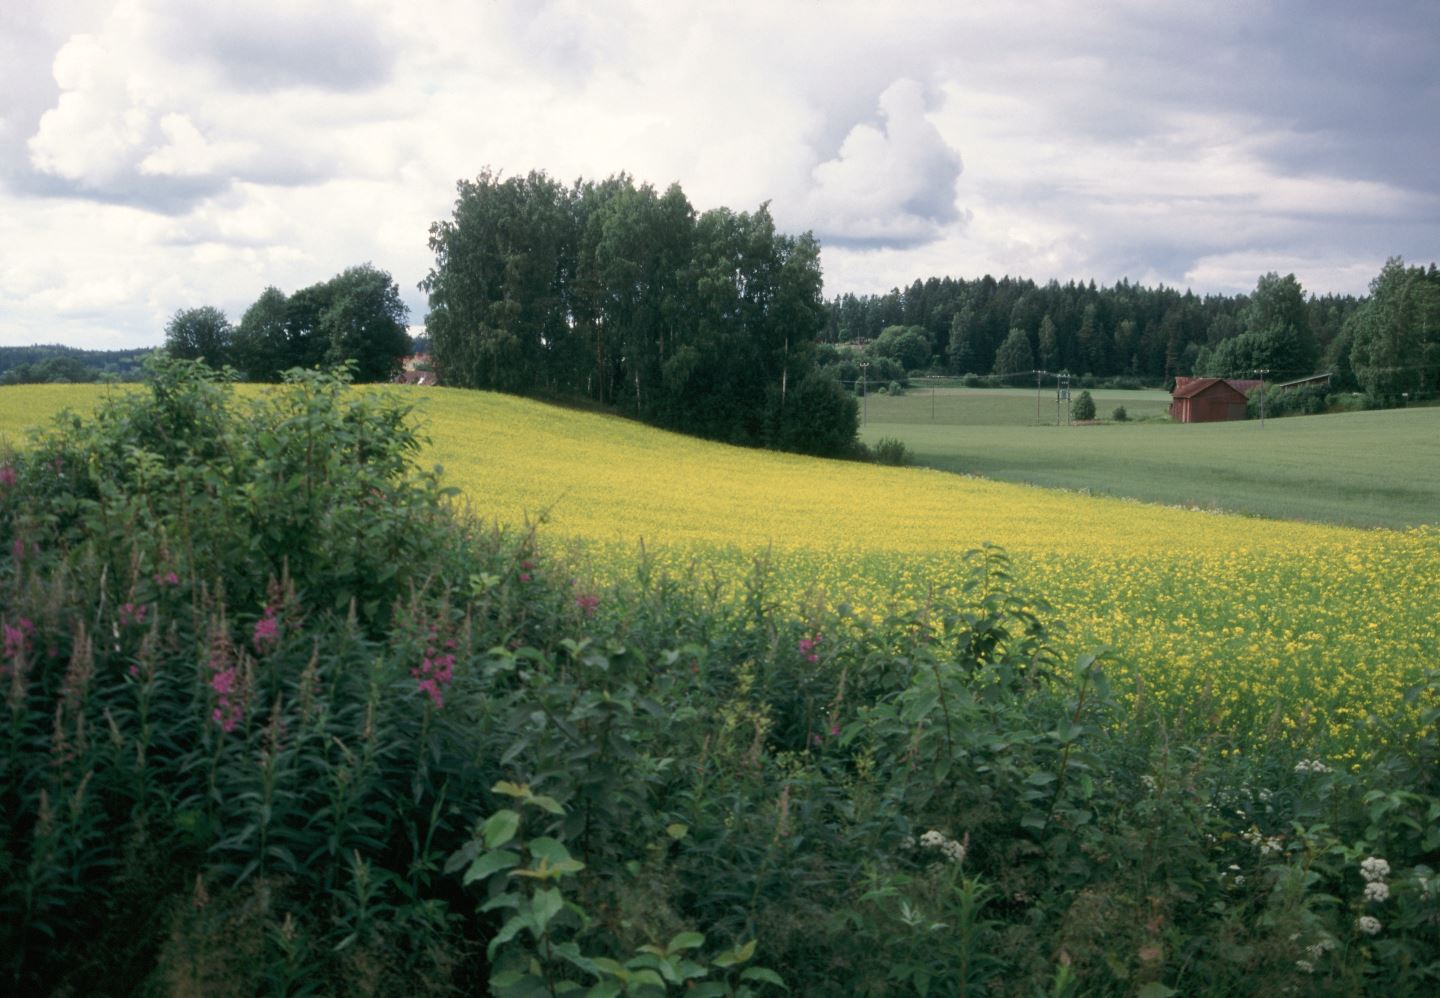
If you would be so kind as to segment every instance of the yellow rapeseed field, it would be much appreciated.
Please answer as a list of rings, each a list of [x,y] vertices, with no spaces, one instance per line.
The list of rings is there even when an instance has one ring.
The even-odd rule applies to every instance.
[[[1240,517],[1018,486],[918,469],[897,469],[739,449],[674,435],[613,417],[566,410],[518,398],[459,390],[395,388],[416,405],[431,442],[421,460],[441,464],[476,516],[512,525],[543,517],[542,540],[582,544],[616,572],[625,571],[638,545],[675,567],[702,559],[707,570],[737,586],[757,555],[769,551],[781,597],[801,606],[844,607],[854,621],[948,597],[964,580],[963,552],[991,541],[1010,552],[1022,583],[1049,602],[1068,627],[1064,641],[1069,651],[1109,646],[1126,696],[1154,704],[1241,747],[1276,739],[1341,760],[1414,732],[1414,716],[1403,702],[1404,690],[1440,662],[1440,533],[1430,529],[1399,533]]]
[[[1281,739],[1343,759],[1414,729],[1402,694],[1426,669],[1440,666],[1440,533],[1371,531],[1225,515],[1017,486],[917,469],[895,469],[737,449],[664,433],[638,424],[495,395],[432,388],[415,393],[434,442],[425,458],[441,463],[478,515],[512,524],[545,514],[542,536],[584,539],[623,566],[639,540],[677,564],[698,557],[737,580],[757,553],[769,550],[782,585],[795,604],[845,604],[860,617],[918,605],[963,583],[963,552],[989,541],[1010,551],[1022,581],[1054,606],[1071,650],[1109,646],[1128,691],[1239,740]]]

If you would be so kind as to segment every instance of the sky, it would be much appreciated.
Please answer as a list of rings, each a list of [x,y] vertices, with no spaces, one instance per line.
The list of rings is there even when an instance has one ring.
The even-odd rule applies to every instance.
[[[678,181],[697,210],[769,206],[780,228],[820,239],[826,295],[880,292],[934,275],[1163,284],[1208,293],[1247,292],[1263,272],[1294,273],[1308,293],[1361,293],[1391,255],[1422,265],[1440,258],[1440,28],[1432,1],[1032,2],[781,0],[589,0],[4,0],[0,5],[0,346],[50,342],[102,350],[157,345],[176,310],[215,304],[235,322],[268,285],[289,293],[367,261],[396,278],[418,334],[427,308],[418,286],[433,264],[427,230],[452,212],[456,182],[490,168],[509,176],[540,169],[565,182],[626,172],[661,189]]]

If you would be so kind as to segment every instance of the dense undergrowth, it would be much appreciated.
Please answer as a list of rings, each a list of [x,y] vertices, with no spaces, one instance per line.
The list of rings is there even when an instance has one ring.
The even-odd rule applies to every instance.
[[[1064,661],[1053,650],[1043,600],[1019,591],[999,550],[971,552],[964,598],[910,609],[858,628],[824,603],[800,612],[773,593],[778,564],[761,558],[744,578],[724,578],[703,563],[662,571],[640,551],[628,575],[602,584],[584,562],[547,552],[543,532],[483,528],[454,514],[436,477],[412,470],[416,441],[396,401],[350,394],[340,378],[312,373],[247,404],[194,365],[157,365],[148,394],[117,397],[89,422],[68,417],[23,452],[0,458],[0,693],[0,969],[12,994],[94,994],[598,994],[1127,994],[1434,993],[1440,973],[1440,788],[1435,680],[1413,692],[1424,713],[1421,737],[1355,770],[1282,751],[1243,757],[1184,731],[1142,690],[1112,696],[1103,656]]]

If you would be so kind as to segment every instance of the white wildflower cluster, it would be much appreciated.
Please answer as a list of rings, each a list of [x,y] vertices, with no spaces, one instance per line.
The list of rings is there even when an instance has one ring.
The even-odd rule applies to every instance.
[[[1391,874],[1391,867],[1385,859],[1371,856],[1361,862],[1360,867],[1362,877],[1369,883],[1384,881]]]
[[[1363,893],[1363,902],[1383,902],[1389,898],[1391,892],[1385,879],[1391,874],[1391,867],[1385,859],[1371,856],[1360,862],[1360,872],[1366,882]]]
[[[1362,933],[1373,936],[1379,933],[1382,927],[1380,922],[1372,916],[1365,915],[1359,917],[1356,922],[1356,928]]]
[[[1327,951],[1335,949],[1337,945],[1335,941],[1329,937],[1325,937],[1319,941],[1306,947],[1306,952],[1312,960],[1319,960]]]
[[[965,846],[962,842],[949,838],[942,833],[933,829],[924,833],[920,839],[920,847],[940,852],[944,858],[949,861],[958,863],[964,860],[966,852]]]
[[[1259,849],[1262,857],[1283,852],[1284,840],[1279,836],[1265,836],[1257,829],[1253,827],[1251,829],[1241,834],[1241,838],[1252,846]]]
[[[1296,968],[1301,971],[1308,974],[1314,972],[1314,965],[1309,961],[1302,959],[1296,961]]]
[[[1310,760],[1301,759],[1296,765],[1294,769],[1296,773],[1309,773],[1322,774],[1329,773],[1333,770],[1320,760],[1316,759]]]

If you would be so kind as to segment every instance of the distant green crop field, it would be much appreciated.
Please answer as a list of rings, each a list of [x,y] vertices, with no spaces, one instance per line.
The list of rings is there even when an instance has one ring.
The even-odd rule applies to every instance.
[[[963,426],[1018,426],[1055,425],[1057,417],[1056,392],[1053,386],[1043,387],[1038,394],[1034,389],[979,389],[915,386],[899,397],[880,394],[873,385],[864,404],[866,423],[877,428],[887,424],[918,424]],[[1167,417],[1170,400],[1168,393],[1154,390],[1093,389],[1091,393],[1096,402],[1097,416],[1107,420],[1116,406],[1124,405],[1131,420]],[[1078,396],[1080,388],[1072,388],[1072,395]]]
[[[1054,389],[1041,399],[1052,425],[1035,425],[1035,393],[1010,390],[941,390],[930,399],[924,390],[896,398],[871,395],[862,438],[871,444],[886,436],[903,441],[921,465],[1007,481],[1284,519],[1299,519],[1353,526],[1398,528],[1440,522],[1440,407],[1272,419],[1262,429],[1257,421],[1185,425],[1159,420],[1079,426],[1054,426]],[[1162,392],[1093,391],[1099,416],[1107,419],[1116,405],[1124,404],[1132,420],[1158,414],[1169,400]]]

